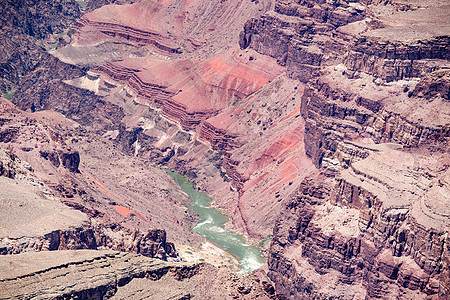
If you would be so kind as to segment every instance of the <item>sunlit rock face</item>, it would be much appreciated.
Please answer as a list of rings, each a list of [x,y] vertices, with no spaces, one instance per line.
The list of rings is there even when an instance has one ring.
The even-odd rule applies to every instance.
[[[74,24],[53,54],[60,60],[49,59],[48,65],[43,67],[49,70],[71,67],[63,62],[85,66],[71,71],[82,73],[71,76],[60,76],[64,81],[57,86],[41,79],[41,73],[31,75],[26,85],[17,92],[16,102],[22,109],[39,110],[52,108],[66,115],[77,116],[77,122],[104,134],[130,155],[142,157],[186,173],[215,198],[219,206],[227,211],[236,230],[258,238],[266,238],[271,235],[272,227],[285,199],[314,167],[304,153],[303,143],[304,127],[299,111],[304,86],[284,75],[285,67],[279,65],[276,60],[251,50],[240,50],[238,45],[239,33],[248,17],[262,14],[270,8],[270,3],[262,2],[214,4],[203,2],[144,2],[118,6],[110,5],[87,13]],[[186,47],[188,38],[203,40],[195,47]],[[191,15],[201,16],[209,26],[198,26],[200,20]],[[221,18],[217,12],[225,13],[228,18]],[[165,19],[175,21],[167,25]],[[70,99],[70,104],[62,99]]]
[[[248,21],[240,36],[240,46],[271,56],[287,67],[288,76],[307,83],[301,105],[301,114],[305,120],[304,149],[319,170],[317,174],[304,180],[277,221],[268,261],[271,277],[279,291],[292,298],[325,298],[332,296],[351,299],[355,296],[365,298],[406,298],[445,297],[448,293],[448,244],[449,216],[446,208],[448,200],[448,147],[449,131],[448,74],[449,24],[444,16],[450,10],[447,4],[437,2],[405,5],[399,2],[379,3],[375,1],[360,3],[338,2],[276,1],[274,11]]]
[[[186,207],[191,203],[159,166],[185,174],[197,187],[215,199],[215,205],[231,219],[225,226],[246,236],[255,244],[261,242],[268,257],[267,267],[277,293],[293,299],[416,298],[445,298],[449,292],[449,182],[448,178],[449,154],[449,6],[444,0],[407,3],[403,1],[203,1],[91,1],[86,1],[86,9],[70,6],[59,12],[57,1],[50,9],[59,23],[34,26],[39,29],[41,41],[20,26],[20,38],[1,39],[10,53],[15,47],[24,64],[18,64],[9,55],[2,66],[2,93],[14,90],[13,103],[1,98],[0,146],[31,166],[36,177],[65,204],[84,215],[74,221],[75,231],[57,227],[26,244],[8,242],[4,252],[13,253],[32,248],[46,250],[104,247],[168,259],[177,255],[171,243],[165,241],[165,236],[179,244],[199,246],[200,238],[189,230],[198,220]],[[0,167],[1,175],[13,179],[16,171],[10,159]],[[59,40],[56,49],[48,53],[49,43]],[[235,297],[245,297],[247,289],[242,287]]]

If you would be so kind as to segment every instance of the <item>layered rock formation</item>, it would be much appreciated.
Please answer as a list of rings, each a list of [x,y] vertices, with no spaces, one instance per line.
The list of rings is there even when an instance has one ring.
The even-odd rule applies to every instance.
[[[450,217],[447,207],[449,196],[449,43],[448,4],[442,1],[411,2],[397,1],[220,1],[143,1],[133,4],[100,6],[114,1],[86,1],[88,13],[76,22],[51,56],[40,53],[45,59],[39,66],[28,69],[12,100],[23,112],[9,107],[0,124],[0,139],[2,147],[10,147],[19,158],[30,163],[40,177],[68,205],[86,213],[95,220],[88,227],[97,246],[155,255],[154,240],[141,232],[125,239],[136,228],[143,233],[156,227],[167,229],[168,235],[183,243],[198,243],[198,238],[188,231],[195,219],[186,209],[189,203],[162,171],[149,166],[158,164],[188,176],[198,188],[207,192],[232,220],[227,226],[263,242],[273,237],[268,254],[269,275],[279,293],[292,299],[365,298],[446,298],[449,292],[448,236]],[[26,136],[49,136],[50,147],[40,139]],[[11,178],[11,166],[7,165],[2,173]],[[136,286],[129,286],[131,293],[136,295]],[[140,249],[141,242],[151,246]],[[57,234],[62,241],[65,233]]]
[[[254,277],[243,280],[236,274],[231,274],[224,268],[216,268],[207,264],[172,263],[128,253],[105,250],[101,251],[83,250],[28,253],[0,257],[0,265],[9,267],[0,277],[0,299],[34,298],[45,299],[51,298],[110,299],[140,299],[144,298],[161,299],[189,299],[193,298],[210,299],[273,299],[275,295],[271,286],[266,281],[267,291],[259,284],[259,278]]]
[[[236,102],[254,92],[281,72],[281,67],[272,74],[263,69],[265,61],[250,63],[239,57],[233,52],[226,55],[198,64],[185,60],[173,62],[168,62],[152,59],[133,59],[125,62],[111,63],[99,67],[93,70],[102,74],[131,88],[133,94],[145,101],[153,108],[161,109],[162,115],[175,122],[179,123],[184,130],[196,130],[201,122],[218,113],[232,101]]]
[[[105,248],[137,253],[150,257],[155,257],[166,260],[170,257],[178,257],[173,244],[166,241],[166,232],[162,230],[151,230],[143,233],[136,229],[132,230],[120,224],[114,223],[105,224],[89,217],[85,212],[92,216],[92,212],[75,202],[63,201],[63,203],[52,193],[52,189],[47,186],[37,178],[30,164],[23,162],[15,155],[8,151],[0,150],[0,173],[1,189],[0,196],[2,209],[0,241],[0,254],[4,255],[32,251],[79,249],[94,249]],[[74,155],[68,153],[68,158]]]
[[[211,35],[211,40],[200,48],[192,50],[196,54],[180,53],[164,57],[153,52],[152,58],[137,58],[103,64],[92,70],[102,77],[90,72],[79,78],[64,81],[72,86],[61,84],[56,88],[50,87],[50,93],[42,106],[35,95],[36,86],[46,88],[46,84],[33,75],[23,89],[17,92],[15,101],[22,109],[31,109],[34,102],[35,110],[52,107],[70,117],[76,113],[80,118],[78,122],[93,129],[111,132],[127,153],[144,157],[178,170],[188,175],[219,199],[218,205],[233,214],[242,215],[241,221],[233,220],[237,229],[258,237],[267,237],[270,233],[274,218],[281,207],[281,200],[291,192],[304,176],[294,176],[313,166],[302,156],[294,159],[295,154],[302,151],[302,126],[294,123],[298,117],[301,92],[289,87],[295,83],[283,77],[276,79],[284,70],[272,59],[260,55],[252,51],[242,52],[236,49],[236,44],[229,46],[230,41],[236,41],[238,36],[226,32],[227,39],[220,55],[211,55],[200,61],[196,59],[204,56],[205,50],[211,52],[218,47],[216,30],[199,33],[199,29],[189,32],[197,21],[191,20],[185,22],[181,30],[189,36]],[[174,15],[164,4],[143,2],[138,5],[150,13],[152,6],[157,7],[157,14],[149,14],[149,19],[141,18],[131,25],[127,18],[137,6],[109,7],[101,11],[86,15],[83,20],[94,20],[116,24],[126,24],[142,29],[160,31],[158,20],[164,15],[169,18]],[[88,34],[98,34],[99,30],[80,23],[76,27],[70,44],[57,50],[55,56],[67,62],[77,62],[76,57],[96,47],[81,43],[81,39],[102,45],[111,45],[100,37],[87,39]],[[258,13],[268,8],[267,3],[248,3],[219,8],[228,10],[232,19],[220,20],[237,28],[233,20],[244,24],[243,16]],[[262,165],[269,170],[287,160],[272,179],[267,181],[260,180],[272,175],[267,171],[255,176],[261,158],[267,161]],[[191,13],[214,9],[209,3],[190,4],[184,9]],[[265,198],[274,197],[274,205],[266,206],[266,202],[261,200],[256,207],[252,200],[255,188]],[[76,106],[60,102],[64,90],[64,98],[72,98],[72,103],[84,103]],[[254,156],[248,158],[243,147],[247,143],[246,149],[257,148]],[[276,120],[270,113],[278,110],[276,118],[284,121],[285,125],[275,126]],[[92,55],[93,59],[89,64],[100,64],[104,62],[103,58]],[[182,126],[181,130],[161,119],[160,115]],[[215,151],[210,156],[208,146],[195,140],[198,135],[200,141],[209,143]],[[124,47],[120,52],[121,57],[126,57],[131,49]],[[121,37],[113,37],[114,43],[126,43]],[[117,20],[111,21],[104,11],[117,16]],[[244,186],[251,176],[255,177],[247,190]],[[150,55],[142,44],[140,55]],[[277,108],[272,107],[271,100],[278,98]],[[299,168],[290,166],[295,159],[299,162]],[[249,129],[245,127],[254,122],[259,125]],[[224,186],[220,191],[216,190],[218,182]],[[245,168],[253,164],[252,168],[244,175]],[[236,168],[241,162],[245,162],[246,167]],[[90,89],[96,96],[86,90],[82,92],[78,88]],[[265,213],[254,214],[264,207]],[[118,59],[105,54],[108,60]],[[233,155],[230,151],[242,148]],[[264,85],[268,87],[256,94]],[[213,181],[203,180],[213,176]],[[81,92],[83,99],[76,99]],[[262,136],[267,129],[269,136]],[[271,140],[270,145],[265,144],[267,139]],[[297,151],[285,151],[289,147]],[[212,14],[210,22],[217,17]],[[288,104],[294,98],[296,103]],[[230,188],[237,191],[230,194]],[[219,153],[224,150],[231,153]],[[277,158],[268,159],[272,155]]]
[[[446,259],[448,243],[447,233],[449,221],[447,209],[448,191],[446,180],[448,168],[442,169],[442,163],[446,164],[449,156],[436,154],[437,159],[430,162],[429,157],[397,150],[385,149],[385,151],[373,152],[365,159],[354,163],[334,180],[318,178],[304,182],[275,227],[274,238],[269,259],[270,276],[285,293],[297,297],[334,295],[344,297],[360,296],[372,298],[385,297],[424,298],[427,294],[444,296],[448,292],[442,277],[446,272],[443,263]],[[320,278],[329,278],[329,285],[323,286]],[[436,176],[428,177],[433,172]]]
[[[35,176],[41,180],[51,192],[67,205],[83,212],[105,224],[119,223],[132,231],[137,227],[143,232],[157,228],[166,228],[170,235],[181,241],[192,239],[186,225],[194,222],[194,217],[185,209],[189,202],[186,196],[177,191],[175,183],[165,184],[167,176],[164,171],[152,168],[144,170],[145,161],[130,159],[124,153],[116,152],[111,144],[102,150],[108,144],[107,140],[97,141],[90,135],[80,133],[80,125],[57,113],[26,113],[19,110],[6,100],[2,100],[1,110],[4,118],[0,131],[3,137],[1,141],[2,147],[8,148],[20,159],[29,163],[34,170]],[[102,163],[107,152],[113,163],[107,164]],[[170,211],[173,218],[167,219],[163,214]],[[63,141],[63,136],[73,136],[71,140]],[[147,202],[150,197],[153,202]]]
[[[361,297],[366,298],[403,298],[446,297],[449,288],[442,276],[447,273],[449,216],[446,208],[449,197],[446,178],[448,173],[449,105],[445,78],[448,71],[448,24],[444,16],[449,8],[438,3],[406,7],[394,1],[388,4],[339,2],[334,4],[285,1],[277,1],[274,11],[247,23],[241,35],[240,45],[277,58],[279,63],[287,66],[289,76],[308,83],[302,98],[301,114],[305,119],[305,151],[322,172],[304,181],[276,223],[269,258],[269,273],[279,291],[293,298]]]
[[[43,41],[53,34],[59,34],[65,30],[69,25],[81,16],[82,11],[78,4],[74,1],[55,1],[50,4],[45,1],[23,1],[3,1],[0,5],[1,10],[5,13],[0,16],[1,53],[0,70],[2,77],[0,84],[0,92],[2,95],[10,91],[15,89],[21,79],[31,71],[35,69],[39,63],[45,56],[44,49],[50,47]]]
[[[111,251],[77,250],[79,251],[62,251],[31,253],[0,257],[1,265],[10,265],[9,271],[2,274],[0,281],[0,297],[4,299],[27,298],[80,298],[84,299],[89,298],[100,299],[112,296],[122,289],[134,279],[145,278],[150,284],[152,280],[160,280],[164,275],[176,277],[179,281],[191,277],[199,267],[195,266],[170,264],[159,260],[146,258],[136,255]],[[173,291],[174,296],[183,296]],[[159,295],[155,291],[154,296]]]

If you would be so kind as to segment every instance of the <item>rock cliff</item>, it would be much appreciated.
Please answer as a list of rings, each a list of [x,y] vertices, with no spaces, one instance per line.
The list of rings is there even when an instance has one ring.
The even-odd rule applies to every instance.
[[[255,277],[245,280],[241,277],[222,268],[217,268],[204,263],[191,264],[185,263],[171,263],[134,254],[105,250],[101,251],[83,250],[72,250],[21,254],[0,257],[0,266],[10,266],[0,277],[0,299],[30,298],[47,299],[67,299],[71,298],[86,299],[102,299],[106,298],[117,299],[140,299],[144,298],[161,299],[189,299],[193,298],[206,299],[274,299],[275,294],[270,292],[270,284],[266,283],[268,293],[259,283],[259,279]]]
[[[146,232],[141,232],[137,229],[133,230],[114,222],[107,224],[91,218],[83,212],[92,213],[92,212],[73,202],[61,201],[53,195],[52,189],[38,179],[30,164],[23,162],[15,155],[8,151],[0,150],[0,179],[2,188],[0,194],[2,213],[0,228],[0,255],[14,254],[31,251],[45,251],[75,249],[95,249],[104,248],[137,253],[150,257],[154,257],[167,260],[167,257],[177,257],[177,253],[173,244],[166,241],[166,232],[162,230],[150,230]],[[70,158],[74,154],[68,154]]]
[[[302,98],[301,113],[305,121],[305,152],[321,171],[302,182],[276,223],[268,261],[271,277],[279,291],[292,298],[404,298],[447,297],[449,288],[445,279],[448,242],[449,216],[444,207],[448,201],[448,186],[445,182],[448,172],[449,107],[445,77],[448,71],[448,23],[443,16],[449,7],[438,3],[405,7],[401,2],[378,3],[320,2],[276,1],[275,10],[259,18],[248,21],[240,35],[240,48],[249,47],[277,59],[280,64],[287,66],[287,75],[307,83]]]
[[[0,297],[4,299],[27,298],[63,298],[100,299],[109,298],[125,289],[127,284],[140,278],[151,285],[152,281],[165,280],[172,278],[176,281],[180,282],[191,277],[199,272],[200,266],[192,265],[167,263],[156,259],[149,259],[136,255],[111,251],[99,251],[80,250],[76,251],[62,251],[31,253],[0,257],[0,264],[14,266],[9,272],[3,274],[0,280]],[[168,297],[187,298],[189,294],[183,295],[183,291],[179,289],[172,290],[170,295],[162,296],[164,291],[152,290],[146,290],[147,296],[164,300]]]
[[[190,202],[156,165],[175,170],[189,177],[197,188],[216,198],[214,204],[231,218],[226,226],[245,234],[252,242],[265,244],[269,274],[280,296],[295,299],[413,298],[444,299],[449,296],[449,158],[450,120],[449,91],[449,5],[444,1],[314,1],[304,0],[246,1],[143,1],[86,1],[85,15],[60,22],[73,24],[52,54],[34,50],[39,56],[24,64],[20,76],[11,71],[13,58],[8,60],[2,80],[6,93],[21,79],[12,100],[19,109],[2,98],[2,117],[0,121],[0,146],[10,149],[0,172],[10,179],[15,176],[13,157],[29,162],[39,178],[63,203],[88,215],[92,222],[39,234],[24,250],[41,244],[43,249],[108,248],[163,257],[175,252],[168,242],[163,246],[163,234],[153,228],[165,228],[171,241],[197,245],[200,239],[189,230],[197,218],[186,209]],[[20,50],[35,41],[26,29],[22,30],[2,43],[21,43]],[[243,286],[234,297],[252,297]],[[19,252],[22,246],[9,244],[7,253]],[[137,295],[137,283],[127,286],[133,295]]]

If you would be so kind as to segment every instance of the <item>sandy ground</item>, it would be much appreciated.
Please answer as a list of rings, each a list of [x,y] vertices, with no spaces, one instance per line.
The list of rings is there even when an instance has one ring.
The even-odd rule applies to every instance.
[[[187,245],[181,244],[176,244],[176,248],[181,257],[183,261],[190,262],[195,262],[204,261],[209,263],[215,266],[228,266],[234,271],[239,271],[239,261],[230,254],[221,249],[213,244],[209,242],[202,242],[198,248]]]

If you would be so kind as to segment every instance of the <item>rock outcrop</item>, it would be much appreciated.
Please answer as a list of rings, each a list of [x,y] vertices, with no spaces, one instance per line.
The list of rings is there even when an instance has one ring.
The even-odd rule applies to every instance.
[[[75,152],[61,153],[61,159],[62,165],[70,171],[73,172],[79,172],[79,169],[78,169],[80,162],[80,157],[78,152],[74,151]]]
[[[100,33],[115,39],[124,39],[127,43],[131,43],[135,46],[143,46],[150,45],[164,52],[173,53],[181,53],[182,49],[175,44],[167,37],[163,36],[157,32],[143,30],[119,24],[100,22],[91,21],[85,18],[81,18],[71,27],[74,31],[73,35],[75,39],[80,36],[82,31],[97,31]],[[88,41],[80,41],[78,38],[77,43],[85,43]],[[198,42],[196,43],[190,43],[193,45],[202,44]],[[98,42],[98,40],[90,40],[93,41]]]
[[[421,77],[437,69],[448,67],[448,25],[445,20],[448,7],[437,4],[427,7],[405,7],[393,0],[387,8],[374,0],[361,3],[342,1],[331,3],[324,1],[318,3],[309,1],[276,1],[274,10],[258,19],[249,20],[240,35],[240,48],[251,47],[259,52],[276,58],[283,65],[287,65],[287,74],[291,77],[306,82],[322,67],[337,64],[343,58],[351,76],[356,72],[364,72],[388,81],[400,80],[408,78]]]
[[[71,29],[49,59],[28,71],[12,100],[23,111],[11,110],[0,121],[0,145],[11,147],[17,157],[30,163],[37,173],[45,174],[46,183],[64,203],[85,213],[96,220],[82,230],[62,230],[40,241],[63,241],[56,249],[68,249],[64,235],[85,241],[83,247],[104,247],[159,256],[160,242],[158,236],[142,234],[153,228],[166,228],[169,235],[188,243],[198,242],[188,229],[196,220],[186,209],[190,202],[176,190],[163,172],[150,166],[157,164],[188,176],[199,190],[203,190],[216,199],[215,204],[231,217],[230,226],[252,238],[272,240],[267,250],[269,274],[277,292],[291,299],[416,298],[445,299],[449,293],[449,160],[450,119],[449,94],[449,5],[441,1],[321,1],[278,0],[274,1],[143,1],[135,4],[98,6],[115,1],[98,1]],[[246,287],[233,296],[245,298]],[[3,173],[10,178],[9,164]],[[45,135],[51,146],[44,146]]]
[[[9,265],[9,271],[2,274],[0,281],[0,299],[33,298],[79,298],[84,299],[91,298],[98,299],[111,297],[122,289],[133,280],[142,278],[148,284],[167,277],[174,278],[177,282],[190,278],[200,271],[200,265],[177,264],[164,262],[160,260],[146,258],[135,254],[107,251],[77,250],[79,251],[61,251],[30,253],[0,257],[0,265],[5,266]],[[189,293],[184,294],[178,289],[172,291],[172,295],[165,295],[171,297],[188,297]],[[155,291],[151,292],[147,290],[148,296],[162,298],[161,292]]]
[[[139,254],[147,257],[156,258],[163,260],[178,258],[178,254],[173,243],[166,241],[166,232],[163,230],[151,230],[146,233],[128,229],[118,224],[104,225],[99,224],[95,225],[89,224],[86,219],[84,223],[80,225],[65,223],[60,229],[49,231],[50,229],[41,233],[23,229],[21,233],[11,232],[15,235],[9,235],[0,237],[0,255],[8,255],[29,252],[88,249],[94,250],[105,249],[109,249]],[[51,223],[47,227],[55,227],[59,224]],[[72,227],[64,229],[68,224]],[[16,222],[11,225],[17,225]]]
[[[446,266],[450,218],[446,209],[448,194],[447,176],[448,170],[449,111],[446,75],[448,71],[448,23],[443,16],[448,6],[405,7],[393,0],[388,6],[377,2],[353,3],[343,1],[333,4],[290,1],[277,1],[274,11],[246,23],[240,38],[241,49],[249,47],[277,59],[280,64],[287,66],[287,75],[307,83],[302,98],[301,113],[305,121],[305,152],[321,172],[304,180],[277,221],[269,254],[269,273],[278,291],[294,299],[335,297],[342,298],[404,298],[447,297],[449,288],[442,276],[448,272]]]
[[[193,298],[208,299],[275,299],[273,288],[267,281],[261,280],[256,276],[249,278],[230,273],[226,268],[216,268],[205,263],[190,264],[186,263],[171,263],[134,254],[112,251],[75,250],[77,251],[58,251],[20,254],[0,257],[0,266],[7,267],[0,277],[0,299],[34,298],[49,299],[58,298],[101,299],[105,298],[118,299],[140,299],[144,298],[159,299],[189,299]]]

